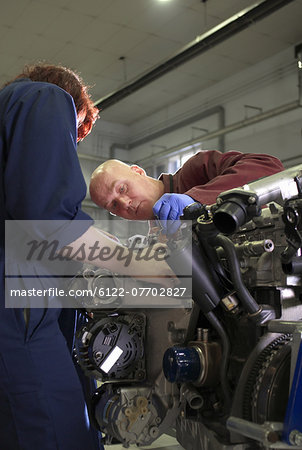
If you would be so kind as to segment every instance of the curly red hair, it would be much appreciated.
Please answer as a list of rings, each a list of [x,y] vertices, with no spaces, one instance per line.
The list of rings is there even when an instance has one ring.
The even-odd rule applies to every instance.
[[[26,65],[21,73],[14,79],[23,78],[28,78],[34,81],[48,82],[49,83],[55,84],[63,89],[73,97],[78,117],[81,116],[83,119],[78,126],[78,141],[84,139],[90,132],[93,125],[99,116],[99,110],[94,105],[88,92],[89,87],[85,85],[81,77],[74,71],[61,65],[39,64],[34,65]]]

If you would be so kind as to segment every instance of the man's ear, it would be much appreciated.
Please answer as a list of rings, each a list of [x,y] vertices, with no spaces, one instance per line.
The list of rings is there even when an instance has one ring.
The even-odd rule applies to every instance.
[[[146,173],[144,169],[139,166],[135,165],[132,165],[131,164],[130,169],[139,174],[142,175],[146,176]]]

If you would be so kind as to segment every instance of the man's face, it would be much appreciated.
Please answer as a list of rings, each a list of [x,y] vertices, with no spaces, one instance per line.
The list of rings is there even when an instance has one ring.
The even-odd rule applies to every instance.
[[[140,171],[136,166],[132,167],[124,166],[126,167],[115,167],[98,176],[98,190],[97,199],[95,195],[93,201],[109,211],[113,214],[131,220],[149,220],[154,218],[152,208],[155,202],[158,200],[156,191],[152,183],[142,170]]]

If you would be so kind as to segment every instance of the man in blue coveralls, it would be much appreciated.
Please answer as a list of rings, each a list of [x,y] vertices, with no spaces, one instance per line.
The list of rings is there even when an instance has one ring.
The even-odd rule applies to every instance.
[[[91,242],[100,241],[103,246],[107,238],[93,227],[91,218],[81,210],[81,203],[86,193],[86,187],[76,152],[76,143],[89,133],[98,115],[81,78],[72,71],[63,67],[42,64],[28,67],[15,79],[4,86],[0,92],[0,154],[2,163],[0,201],[0,262],[1,268],[0,301],[0,450],[94,450],[99,447],[89,425],[82,389],[65,340],[58,323],[60,309],[37,308],[31,309],[27,317],[23,308],[5,308],[4,293],[4,247],[5,239],[4,226],[6,220],[61,220],[65,220],[77,225],[72,229],[68,240],[66,230],[62,243],[78,247],[86,238]],[[117,272],[126,273],[126,269],[113,258],[105,264],[108,269],[114,267]],[[151,264],[140,261],[137,266],[137,270],[145,264],[151,270]],[[169,269],[162,267],[163,273],[170,275]]]

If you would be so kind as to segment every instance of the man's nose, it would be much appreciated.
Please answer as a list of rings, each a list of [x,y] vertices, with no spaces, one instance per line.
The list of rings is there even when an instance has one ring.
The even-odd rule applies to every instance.
[[[127,208],[131,203],[131,200],[126,196],[122,196],[124,197],[120,197],[119,202],[120,200],[120,204],[123,208]]]

